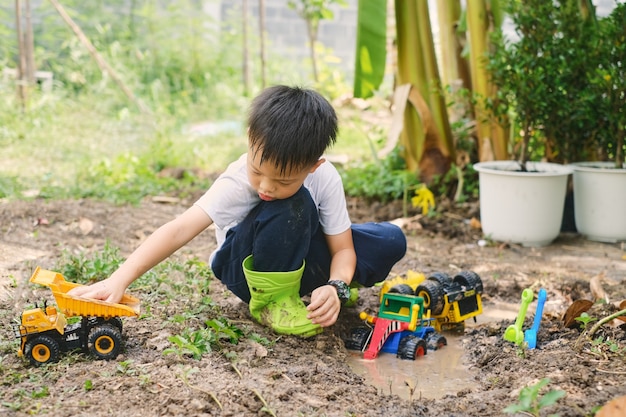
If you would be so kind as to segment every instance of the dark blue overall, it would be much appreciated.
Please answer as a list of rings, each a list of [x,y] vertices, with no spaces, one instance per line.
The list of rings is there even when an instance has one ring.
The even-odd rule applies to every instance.
[[[252,210],[242,222],[228,231],[224,244],[216,254],[211,265],[214,273],[232,292],[245,302],[250,302],[250,293],[243,273],[242,262],[251,253],[254,257],[254,269],[258,271],[285,272],[300,269],[304,258],[306,265],[301,282],[300,295],[306,295],[316,288],[326,284],[329,279],[331,258],[327,244],[319,222],[318,213],[314,202],[306,188],[302,186],[299,191],[290,198],[268,202],[262,201]],[[403,257],[406,251],[406,239],[400,228],[389,223],[352,224],[352,233],[357,259],[356,268],[353,280],[364,286],[371,286],[385,279],[395,263]]]

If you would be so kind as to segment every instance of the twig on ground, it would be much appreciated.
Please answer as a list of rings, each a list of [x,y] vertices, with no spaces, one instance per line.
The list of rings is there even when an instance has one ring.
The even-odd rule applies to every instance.
[[[180,375],[185,385],[192,389],[203,393],[209,396],[217,405],[222,412],[223,408],[220,402],[214,393],[195,386],[189,383],[188,379],[186,375]]]
[[[597,371],[603,373],[611,374],[616,375],[626,375],[626,371],[618,371],[608,370],[600,368],[596,368]]]
[[[260,393],[256,389],[252,389],[253,392],[262,403],[264,407],[264,411],[275,417],[276,417],[276,415],[269,407],[269,406],[265,400]]]
[[[590,329],[588,331],[584,331],[579,337],[576,342],[575,345],[576,350],[581,351],[582,345],[585,341],[591,341],[592,337],[598,330],[602,325],[618,317],[626,315],[626,309],[623,309],[600,320]]]

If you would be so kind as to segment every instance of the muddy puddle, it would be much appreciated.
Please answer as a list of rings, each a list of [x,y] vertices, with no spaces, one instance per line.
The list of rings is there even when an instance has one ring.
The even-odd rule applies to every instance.
[[[476,384],[474,371],[467,366],[461,333],[449,331],[443,333],[447,340],[447,346],[437,351],[428,351],[427,355],[418,358],[414,361],[398,359],[395,354],[381,353],[373,360],[365,360],[360,352],[351,352],[348,362],[351,369],[384,394],[392,394],[408,400],[424,398],[435,399],[441,398],[447,394],[453,394],[465,388],[470,388]],[[515,320],[519,306],[512,304],[498,303],[483,306],[483,313],[476,317],[476,323],[472,318],[466,322],[466,327],[470,328],[477,325],[504,320]]]

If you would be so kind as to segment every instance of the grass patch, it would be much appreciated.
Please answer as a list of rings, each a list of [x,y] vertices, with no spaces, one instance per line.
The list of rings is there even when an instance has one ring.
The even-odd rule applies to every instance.
[[[182,112],[187,117],[179,119],[179,115],[166,113],[146,116],[123,109],[100,108],[96,98],[83,96],[72,99],[59,94],[34,96],[28,111],[23,114],[16,110],[19,106],[11,99],[0,105],[3,124],[0,134],[0,145],[3,150],[3,163],[0,167],[0,198],[21,199],[32,197],[55,199],[90,198],[118,203],[137,203],[146,196],[162,194],[184,195],[192,191],[203,190],[210,186],[210,176],[220,172],[247,150],[247,138],[245,134],[245,110],[223,120],[196,121],[189,108]],[[361,112],[348,108],[338,108],[340,127],[337,143],[327,153],[346,156],[352,161],[373,160],[376,151],[382,147],[384,139],[383,126],[373,126],[362,118]],[[184,173],[178,176],[162,175],[169,169]]]

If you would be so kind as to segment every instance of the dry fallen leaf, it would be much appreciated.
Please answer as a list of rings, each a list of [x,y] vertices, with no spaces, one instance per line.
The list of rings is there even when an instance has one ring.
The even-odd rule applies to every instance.
[[[579,317],[583,313],[589,310],[593,305],[593,301],[583,299],[579,299],[574,301],[566,311],[563,317],[563,322],[565,327],[570,328],[576,327],[578,323],[575,318]]]
[[[84,217],[79,219],[79,227],[84,236],[88,234],[92,231],[94,227],[94,222],[89,219]]]
[[[614,399],[608,402],[605,406],[600,409],[596,415],[596,417],[622,417],[626,415],[626,396],[622,396]]]
[[[474,217],[473,216],[470,220],[470,227],[474,229],[481,229],[482,227],[480,220]]]
[[[34,223],[35,226],[44,225],[49,225],[49,220],[46,218],[37,218],[37,219]]]
[[[173,204],[175,204],[180,203],[180,199],[175,197],[163,196],[154,196],[153,198],[152,196],[152,201],[156,203]]]
[[[390,223],[396,225],[402,229],[410,231],[411,230],[421,230],[423,227],[419,221],[424,215],[419,214],[411,217],[404,217],[395,219],[390,221]]]
[[[591,278],[590,283],[590,289],[594,302],[603,299],[608,305],[609,301],[608,295],[602,286],[602,282],[604,277],[604,271],[599,274]]]
[[[620,311],[626,309],[626,300],[622,300],[618,305]],[[624,315],[616,318],[616,320],[621,320],[622,322],[626,322],[626,315]]]

